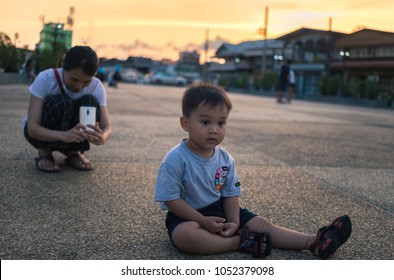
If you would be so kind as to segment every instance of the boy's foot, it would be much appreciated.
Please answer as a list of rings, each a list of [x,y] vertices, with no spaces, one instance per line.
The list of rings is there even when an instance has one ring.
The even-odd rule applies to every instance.
[[[60,168],[58,164],[56,162],[52,154],[47,154],[49,155],[40,155],[40,156],[35,158],[36,166],[37,170],[41,171],[42,172],[53,173],[60,172]]]
[[[351,234],[352,230],[352,226],[350,218],[348,215],[344,215],[334,220],[331,225],[326,226],[319,229],[317,236],[314,242],[310,245],[310,250],[314,255],[318,256],[323,259],[326,259],[333,255],[337,249],[347,241]]]
[[[255,258],[262,258],[266,257],[270,255],[272,246],[271,237],[270,233],[264,232],[257,232],[244,228],[240,231],[240,252],[247,252],[251,254]]]
[[[89,160],[82,154],[78,152],[79,153],[75,153],[69,154],[65,160],[65,164],[72,167],[77,170],[84,171],[88,171],[93,170],[93,166],[90,160]]]

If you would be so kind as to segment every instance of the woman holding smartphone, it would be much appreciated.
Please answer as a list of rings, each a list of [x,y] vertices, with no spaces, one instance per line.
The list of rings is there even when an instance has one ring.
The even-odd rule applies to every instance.
[[[108,140],[112,132],[107,105],[106,92],[102,82],[95,75],[99,66],[99,61],[97,55],[89,46],[75,46],[67,51],[62,62],[62,67],[45,70],[39,74],[29,88],[31,95],[27,115],[22,123],[26,140],[38,150],[38,156],[35,160],[37,169],[44,172],[59,172],[60,168],[53,156],[53,151],[58,151],[66,156],[65,163],[75,169],[85,171],[94,169],[90,160],[85,157],[84,152],[90,150],[90,143],[97,145],[104,145]],[[96,121],[94,125],[90,124],[84,125],[80,122],[80,106],[95,107]]]

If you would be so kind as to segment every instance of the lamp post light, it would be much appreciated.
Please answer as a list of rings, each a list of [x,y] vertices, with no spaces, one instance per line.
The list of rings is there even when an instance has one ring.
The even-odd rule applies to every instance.
[[[347,50],[341,50],[339,53],[342,59],[342,72],[344,78],[345,66],[345,60],[350,56],[350,52]]]
[[[275,63],[273,67],[273,71],[276,72],[278,68],[278,66],[282,63],[283,59],[283,56],[280,54],[275,54],[273,58],[274,58]]]

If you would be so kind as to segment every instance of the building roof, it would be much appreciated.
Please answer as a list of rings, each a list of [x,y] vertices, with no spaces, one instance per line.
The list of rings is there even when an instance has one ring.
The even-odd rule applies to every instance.
[[[231,72],[241,70],[239,71],[251,69],[250,68],[250,66],[247,62],[243,61],[239,62],[239,63],[232,61],[231,61],[224,64],[217,64],[217,63],[209,65],[209,71],[212,72]]]
[[[363,29],[338,39],[335,43],[335,48],[355,47],[380,46],[394,45],[394,33],[369,29]]]
[[[287,41],[293,40],[306,35],[324,35],[329,33],[334,37],[339,37],[347,34],[345,34],[345,33],[327,30],[314,29],[310,28],[302,27],[294,31],[287,33],[284,35],[278,37],[275,39]]]
[[[242,42],[238,44],[234,44],[224,43],[220,46],[216,52],[216,57],[229,57],[244,56],[248,56],[247,54],[251,52],[255,52],[257,50],[262,50],[266,42],[266,46],[268,49],[277,48],[283,48],[283,42],[279,40],[273,39],[268,40],[262,40],[250,41]]]

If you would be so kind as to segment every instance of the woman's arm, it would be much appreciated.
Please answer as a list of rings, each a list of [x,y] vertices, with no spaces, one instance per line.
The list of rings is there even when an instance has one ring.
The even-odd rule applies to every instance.
[[[51,130],[42,126],[41,123],[43,103],[43,100],[35,96],[31,95],[28,110],[28,132],[30,137],[43,141],[49,142],[54,141],[62,141],[67,143],[76,142],[81,142],[85,140],[84,134],[80,130],[83,126],[78,124],[77,126],[73,128],[68,131],[63,131]]]
[[[109,118],[109,114],[108,107],[106,106],[101,106],[101,112],[100,127],[103,131],[103,139],[104,143],[103,144],[107,142],[109,139],[112,133],[112,128],[111,123]]]

